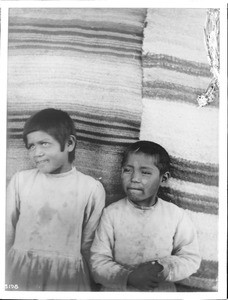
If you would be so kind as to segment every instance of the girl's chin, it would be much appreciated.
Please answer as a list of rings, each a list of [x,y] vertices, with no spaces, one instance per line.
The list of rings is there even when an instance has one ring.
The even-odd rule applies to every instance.
[[[143,191],[142,190],[132,189],[128,189],[126,192],[128,196],[129,197],[133,199],[134,197],[135,199],[140,201],[140,199],[141,199],[143,195]]]
[[[39,166],[38,169],[41,173],[46,174],[53,174],[51,173],[55,172],[46,166]]]

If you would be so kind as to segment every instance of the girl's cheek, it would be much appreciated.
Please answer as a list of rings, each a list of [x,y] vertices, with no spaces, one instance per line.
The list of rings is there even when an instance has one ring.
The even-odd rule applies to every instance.
[[[148,183],[148,179],[144,178],[142,178],[142,184],[145,185]]]
[[[130,179],[125,176],[122,177],[122,182],[123,186],[126,186],[128,184],[129,180]]]
[[[33,159],[34,156],[33,156],[32,152],[28,152],[30,153],[28,154],[30,159]]]

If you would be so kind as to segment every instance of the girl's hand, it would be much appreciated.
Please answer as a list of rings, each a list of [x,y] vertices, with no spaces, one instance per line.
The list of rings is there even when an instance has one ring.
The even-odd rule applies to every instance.
[[[159,273],[163,270],[163,267],[156,261],[152,261],[154,262],[149,262],[141,264],[129,274],[127,284],[128,282],[128,285],[132,286],[140,290],[144,290],[144,291],[153,289],[154,288],[158,287],[158,285],[161,280],[159,277]]]

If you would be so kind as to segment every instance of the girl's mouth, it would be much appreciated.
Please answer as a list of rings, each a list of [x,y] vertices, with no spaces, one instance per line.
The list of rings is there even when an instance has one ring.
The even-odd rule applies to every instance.
[[[130,193],[134,192],[132,193],[142,193],[142,189],[138,188],[129,188],[127,189]]]
[[[44,160],[36,161],[36,165],[39,166],[41,165],[42,167],[42,165],[47,163],[49,161],[46,159]]]

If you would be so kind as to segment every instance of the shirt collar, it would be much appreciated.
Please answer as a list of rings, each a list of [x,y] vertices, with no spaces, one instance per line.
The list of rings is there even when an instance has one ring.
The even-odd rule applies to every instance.
[[[133,206],[138,209],[143,210],[149,210],[154,209],[157,205],[159,199],[157,196],[156,201],[152,206],[146,207],[148,206],[140,206],[131,201],[128,197],[126,197],[127,201]]]

